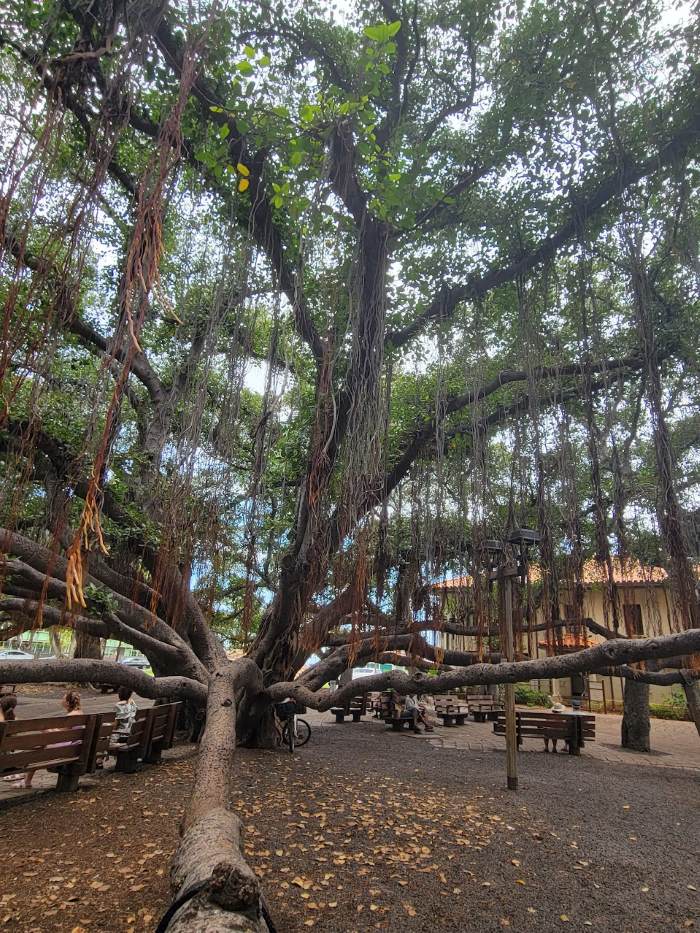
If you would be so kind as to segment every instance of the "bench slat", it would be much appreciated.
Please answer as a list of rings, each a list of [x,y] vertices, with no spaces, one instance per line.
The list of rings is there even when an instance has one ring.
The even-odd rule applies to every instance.
[[[85,730],[84,727],[79,729],[62,729],[39,732],[31,732],[7,737],[3,742],[0,754],[27,749],[43,748],[60,742],[81,740]]]
[[[4,723],[4,735],[9,736],[27,732],[39,732],[50,729],[63,728],[82,725],[86,725],[90,717],[89,713],[84,715],[57,716],[23,720],[14,720]]]
[[[22,769],[33,768],[46,768],[48,763],[66,763],[80,760],[83,743],[82,740],[71,746],[66,746],[62,749],[58,748],[45,747],[32,750],[13,753],[0,753],[0,770],[10,771],[14,768]]]

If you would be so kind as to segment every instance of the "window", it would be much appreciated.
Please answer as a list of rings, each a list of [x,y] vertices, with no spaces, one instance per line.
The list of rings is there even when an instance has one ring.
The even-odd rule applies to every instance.
[[[571,622],[566,627],[566,632],[571,635],[576,636],[580,636],[582,627],[580,622]],[[571,621],[577,617],[576,609],[574,605],[567,604],[564,608],[564,618]]]
[[[644,630],[642,620],[641,606],[638,604],[624,604],[623,609],[624,619],[626,632],[628,637],[644,637]]]

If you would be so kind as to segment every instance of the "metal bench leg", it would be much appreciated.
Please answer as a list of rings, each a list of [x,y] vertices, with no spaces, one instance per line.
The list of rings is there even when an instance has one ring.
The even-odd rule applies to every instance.
[[[144,759],[144,761],[150,764],[156,764],[161,762],[162,756],[162,747],[161,742],[152,746],[148,754]]]
[[[344,713],[336,713],[335,715],[337,725],[338,724],[340,724],[344,722]]]
[[[59,771],[56,789],[60,792],[69,792],[77,790],[79,785],[79,780],[80,774],[76,772],[67,770],[63,771]]]
[[[359,722],[361,718],[361,711],[352,712],[353,722]]]
[[[125,773],[135,773],[138,769],[137,751],[136,749],[128,751],[118,751],[116,757],[115,771]]]

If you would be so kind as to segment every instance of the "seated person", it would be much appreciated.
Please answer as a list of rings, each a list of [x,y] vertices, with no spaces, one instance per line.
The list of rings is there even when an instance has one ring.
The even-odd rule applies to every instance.
[[[439,724],[437,715],[434,698],[431,694],[426,695],[422,695],[420,699],[420,707],[426,726],[426,731],[433,731],[434,727]]]
[[[551,705],[551,712],[563,712],[567,709],[561,701],[561,697],[557,694],[550,697]],[[553,752],[557,754],[557,746],[558,738],[551,738]],[[549,752],[549,748],[550,738],[544,736],[545,752]]]
[[[133,692],[130,688],[122,686],[118,691],[118,701],[115,708],[116,719],[114,732],[113,735],[116,742],[126,742],[131,732],[134,722],[137,710],[137,706],[132,697]]]
[[[419,704],[417,695],[407,695],[405,701],[405,712],[413,716],[413,731],[419,733],[418,722],[423,723],[426,732],[432,732],[433,728],[426,720],[423,710]]]

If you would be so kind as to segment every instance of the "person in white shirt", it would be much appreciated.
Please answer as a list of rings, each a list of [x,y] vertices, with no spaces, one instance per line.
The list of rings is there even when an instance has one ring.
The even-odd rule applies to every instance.
[[[419,733],[418,722],[422,723],[425,727],[425,732],[432,732],[433,728],[426,719],[422,708],[419,703],[417,695],[406,695],[405,706],[405,711],[412,714],[414,718],[414,731]]]
[[[133,691],[129,688],[123,686],[119,688],[118,695],[119,699],[115,708],[115,714],[116,718],[115,725],[114,736],[117,742],[125,742],[130,734],[135,720],[137,710],[137,706],[132,697]]]

